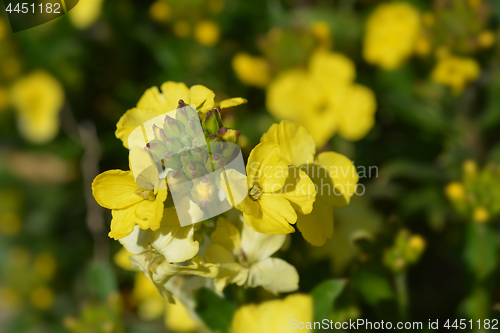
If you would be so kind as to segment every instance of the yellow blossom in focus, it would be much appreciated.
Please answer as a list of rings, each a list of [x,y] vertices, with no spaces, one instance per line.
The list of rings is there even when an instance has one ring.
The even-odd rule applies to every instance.
[[[135,147],[131,151],[130,159],[133,169],[135,163],[142,161],[151,161],[148,168],[141,175],[144,179],[134,179],[134,175],[132,171],[110,170],[100,174],[94,180],[92,184],[92,192],[94,197],[99,204],[104,207],[112,210],[111,230],[109,234],[110,238],[119,239],[127,236],[133,231],[135,224],[144,230],[148,229],[157,230],[160,228],[160,222],[163,215],[164,205],[167,195],[167,191],[165,181],[160,182],[156,165],[152,162],[148,153],[139,147]]]
[[[85,1],[79,1],[75,7],[69,11],[69,16],[71,21],[76,28],[81,29],[85,29],[91,26],[100,17],[102,6],[103,0],[87,0]]]
[[[11,102],[17,112],[19,130],[23,137],[32,142],[37,143],[45,143],[51,141],[57,134],[59,127],[59,113],[62,107],[64,100],[64,94],[62,86],[56,79],[46,72],[42,71],[36,71],[29,75],[18,79],[14,84],[11,94]]]
[[[454,94],[459,94],[465,88],[466,84],[475,80],[479,77],[480,69],[478,64],[473,58],[463,58],[452,56],[439,60],[431,75],[433,81],[450,86]]]
[[[191,28],[190,23],[184,20],[179,20],[174,23],[173,27],[173,31],[175,35],[179,38],[184,38],[188,37],[191,32]]]
[[[21,220],[18,214],[17,214],[13,212],[9,212],[0,216],[0,232],[6,235],[14,235],[18,234],[21,229]]]
[[[420,15],[417,9],[405,2],[392,2],[379,5],[369,17],[366,26],[366,33],[364,38],[363,55],[366,61],[372,64],[378,65],[384,69],[391,70],[400,66],[406,58],[412,54],[415,42],[421,30],[420,23]]]
[[[328,238],[332,237],[334,228],[333,213],[333,207],[342,207],[349,204],[351,196],[355,193],[358,177],[356,168],[348,158],[335,152],[324,152],[315,156],[316,151],[314,139],[303,126],[287,121],[283,121],[278,124],[273,124],[269,130],[261,137],[261,142],[273,142],[279,145],[288,163],[306,172],[317,188],[316,199],[311,213],[298,212],[297,226],[306,240],[313,245],[320,246],[324,244]]]
[[[241,306],[235,313],[232,320],[231,328],[233,333],[278,333],[295,332],[298,327],[293,328],[292,322],[300,322],[305,323],[313,321],[313,301],[311,296],[302,294],[292,294],[281,300],[273,300],[262,303],[258,305],[253,304]],[[299,330],[313,332],[312,328],[307,327],[304,329]]]
[[[453,182],[449,184],[445,187],[445,192],[447,196],[450,200],[455,201],[464,200],[465,198],[466,192],[465,194],[465,189],[462,183],[458,182]]]
[[[55,272],[57,265],[57,264],[56,260],[52,254],[48,253],[43,253],[38,255],[35,259],[34,264],[34,269],[37,274],[42,277],[46,279],[48,279],[52,278]]]
[[[218,25],[214,22],[210,21],[201,21],[196,24],[195,28],[194,37],[198,43],[204,46],[211,47],[215,45],[219,41],[220,33],[220,29]]]
[[[243,83],[248,85],[253,86],[260,88],[265,88],[270,80],[269,65],[265,59],[261,57],[256,57],[249,55],[245,53],[239,53],[234,57],[232,61],[232,65],[233,69],[238,77]]]
[[[341,54],[328,52],[317,52],[311,57],[308,70],[298,69],[287,70],[279,75],[267,88],[266,104],[269,111],[276,119],[296,121],[305,127],[312,134],[316,141],[317,147],[323,147],[333,134],[337,133],[346,139],[353,141],[362,139],[374,125],[374,114],[376,110],[376,102],[374,94],[369,88],[353,83],[355,76],[354,62]]]
[[[235,207],[243,213],[243,218],[255,231],[265,234],[283,234],[292,233],[296,230],[289,224],[295,224],[297,220],[296,209],[307,215],[311,212],[316,193],[314,185],[304,171],[289,166],[283,155],[280,146],[271,142],[264,142],[256,146],[250,154],[246,168],[247,177],[246,178],[248,193],[238,195],[245,198]],[[244,175],[238,175],[235,170],[229,170],[228,178],[234,180],[245,181]]]
[[[291,292],[298,289],[299,276],[295,268],[284,260],[270,257],[284,245],[287,235],[267,235],[256,232],[246,223],[242,224],[241,237],[238,228],[225,218],[219,218],[215,230],[211,236],[213,243],[207,249],[205,254],[207,261],[216,264],[219,268],[219,272],[215,282],[215,287],[220,293],[230,283],[253,288],[260,286],[272,293]],[[281,278],[276,279],[277,275]]]
[[[479,207],[475,209],[473,213],[473,221],[478,224],[482,224],[488,221],[490,216],[489,215],[488,211],[483,207]]]
[[[158,0],[151,4],[151,5],[149,9],[149,14],[152,19],[158,22],[166,22],[170,19],[171,15],[171,10],[169,6],[165,0]]]
[[[187,105],[194,105],[197,109],[198,113],[204,114],[218,105],[221,109],[236,106],[247,102],[242,98],[233,98],[222,101],[218,103],[214,102],[215,95],[213,91],[201,85],[195,85],[189,88],[183,83],[168,81],[161,85],[161,91],[157,87],[153,87],[147,90],[140,99],[136,107],[127,111],[120,119],[117,124],[117,128],[115,134],[118,139],[122,140],[124,146],[129,149],[128,139],[131,132],[136,128],[151,119],[158,116],[177,109],[179,101],[182,99]]]
[[[488,48],[492,46],[494,44],[495,40],[495,36],[492,31],[486,30],[482,32],[481,32],[478,37],[478,45],[483,48]]]
[[[45,310],[51,307],[53,303],[54,299],[54,295],[52,291],[48,287],[42,286],[44,287],[38,287],[33,290],[30,295],[30,300],[31,302],[34,307],[41,310]]]

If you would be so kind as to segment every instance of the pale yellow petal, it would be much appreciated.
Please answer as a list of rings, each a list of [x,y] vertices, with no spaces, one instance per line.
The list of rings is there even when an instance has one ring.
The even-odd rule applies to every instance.
[[[316,52],[310,59],[309,69],[313,78],[328,87],[332,86],[345,85],[352,83],[356,75],[354,62],[345,56],[339,53],[327,52]]]
[[[318,199],[314,204],[312,212],[308,215],[298,214],[297,226],[303,237],[310,243],[315,246],[320,246],[324,245],[327,239],[332,237],[334,228],[333,207]]]
[[[286,120],[299,121],[303,118],[304,106],[309,102],[315,105],[315,100],[320,98],[318,93],[309,83],[309,77],[305,71],[297,69],[286,71],[278,75],[278,77],[271,82],[267,88],[266,93],[266,106],[269,112],[278,120]]]
[[[102,206],[109,209],[121,209],[141,202],[143,198],[135,193],[138,188],[131,171],[114,170],[110,170],[102,173],[95,178],[92,184],[92,193],[97,202]]]
[[[248,281],[247,283],[248,287],[256,287],[260,286],[274,294],[285,292],[291,292],[298,289],[299,276],[295,267],[283,260],[278,258],[268,258],[251,265],[249,271]]]
[[[338,134],[348,140],[355,141],[362,139],[371,129],[375,122],[376,100],[373,91],[368,88],[361,85],[355,84],[346,89],[338,105],[337,120],[338,118]]]
[[[273,124],[267,132],[261,138],[260,142],[273,142],[279,145],[283,153],[284,158],[292,165],[299,166],[313,161],[316,150],[316,144],[313,136],[302,126],[297,123],[286,121],[282,121],[278,124]]]
[[[129,141],[134,142],[139,146],[144,146],[147,140],[144,138],[142,130],[134,131],[135,136],[132,139],[130,136],[133,131],[138,127],[149,120],[159,116],[162,112],[152,108],[134,108],[127,111],[120,119],[117,124],[117,128],[115,132],[115,136],[122,141],[125,148],[129,148]]]
[[[309,214],[312,210],[313,204],[316,197],[316,188],[314,183],[304,171],[290,165],[287,179],[282,189],[283,189],[281,196],[289,200],[296,211],[305,214]]]
[[[224,100],[219,103],[220,108],[222,109],[236,106],[247,103],[247,100],[243,98],[237,97],[238,98],[233,98]]]
[[[134,255],[141,254],[148,251],[148,245],[152,242],[153,238],[153,234],[152,230],[148,229],[145,230],[136,225],[131,233],[125,237],[118,240],[123,246],[127,253]]]
[[[284,184],[286,180],[288,170],[287,163],[283,156],[280,146],[271,142],[266,142],[257,145],[250,153],[246,169],[249,188],[256,184],[262,191],[269,193],[279,191]]]
[[[192,103],[190,100],[190,94],[189,90],[185,84],[171,81],[169,81],[162,84],[161,87],[162,94],[164,98],[165,102],[166,112],[172,111],[177,109],[178,103],[180,99],[181,99],[190,106]]]
[[[210,236],[213,242],[222,246],[231,253],[236,256],[238,255],[241,249],[241,242],[240,233],[236,226],[229,221],[229,219],[223,217],[219,217],[216,223],[216,228],[214,232]]]
[[[242,248],[247,258],[250,263],[254,263],[267,258],[271,256],[281,248],[285,242],[286,238],[286,234],[280,235],[275,235],[263,234],[256,231],[245,223],[244,222],[242,230]]]

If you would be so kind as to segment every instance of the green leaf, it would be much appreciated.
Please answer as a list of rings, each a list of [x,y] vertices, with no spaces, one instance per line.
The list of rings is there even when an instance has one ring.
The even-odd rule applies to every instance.
[[[217,293],[210,289],[206,288],[200,288],[194,292],[197,304],[195,310],[196,312],[211,331],[216,332],[229,332],[233,315],[235,311],[235,306],[224,298],[220,297]]]
[[[330,316],[332,312],[333,308],[333,304],[334,300],[338,297],[344,288],[345,284],[346,284],[345,280],[335,279],[331,279],[323,282],[317,286],[312,290],[311,295],[313,297],[314,307],[314,321],[320,321]]]
[[[495,269],[496,255],[496,241],[494,233],[487,225],[469,224],[466,233],[466,240],[464,256],[466,262],[471,269],[476,274],[477,278],[482,279],[486,277]]]
[[[381,274],[371,271],[364,270],[357,272],[354,276],[354,283],[357,289],[368,304],[374,305],[382,300],[394,299],[394,292],[390,284],[386,278]]]

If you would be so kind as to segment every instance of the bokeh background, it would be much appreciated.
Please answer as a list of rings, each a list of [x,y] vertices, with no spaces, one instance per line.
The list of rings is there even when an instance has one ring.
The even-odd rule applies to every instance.
[[[335,209],[335,235],[324,245],[316,248],[294,233],[286,250],[278,254],[297,268],[300,276],[300,292],[309,293],[324,280],[335,278],[344,285],[326,316],[336,321],[361,318],[373,321],[472,319],[498,318],[500,309],[499,228],[500,196],[500,80],[499,36],[500,2],[479,0],[387,1],[363,0],[168,0],[146,1],[83,0],[67,15],[38,27],[13,34],[3,9],[0,24],[0,332],[123,332],[208,331],[206,324],[192,321],[184,310],[167,306],[146,279],[124,268],[118,242],[108,238],[110,214],[96,204],[89,189],[93,178],[103,170],[128,168],[127,152],[114,134],[116,123],[124,112],[134,106],[147,88],[169,81],[202,84],[214,91],[218,99],[241,96],[249,103],[223,112],[224,125],[242,131],[240,145],[246,156],[272,124],[286,118],[301,122],[312,133],[323,133],[317,150],[343,153],[368,172],[359,179],[365,190],[345,208]],[[363,94],[351,96],[345,111],[346,126],[338,129],[326,128],[318,116],[335,117],[322,107],[312,107],[307,95],[271,98],[279,80],[289,82],[285,74],[291,70],[307,71],[312,55],[319,50],[340,55],[349,63],[340,66],[356,68],[350,83],[363,88]],[[276,298],[258,288],[234,300],[236,305]],[[274,107],[276,103],[299,106],[288,114]]]

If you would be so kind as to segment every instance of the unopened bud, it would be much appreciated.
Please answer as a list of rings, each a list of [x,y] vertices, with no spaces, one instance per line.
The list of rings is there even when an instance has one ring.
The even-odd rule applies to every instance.
[[[184,172],[188,178],[193,179],[201,177],[207,174],[207,172],[204,166],[200,164],[193,161],[191,161],[191,163],[183,167]]]
[[[204,115],[202,124],[203,128],[207,130],[210,134],[217,134],[218,131],[220,126],[219,121],[217,114],[218,113],[217,108],[213,110],[209,111]]]
[[[196,132],[195,137],[192,142],[192,146],[195,147],[203,147],[207,146],[207,142],[205,139],[205,133],[203,129],[200,129]]]
[[[225,164],[223,158],[220,154],[214,153],[210,153],[205,164],[205,168],[210,172],[214,172],[214,171],[224,167]]]
[[[174,172],[169,172],[167,175],[167,182],[169,189],[173,191],[186,192],[190,190],[191,190],[192,184],[190,180],[185,174],[182,169]]]
[[[173,152],[169,152],[165,154],[163,159],[165,167],[170,168],[176,170],[181,169],[183,166],[181,162],[181,155],[178,153]]]
[[[165,133],[163,129],[155,125],[153,125],[153,131],[155,140],[162,141],[160,142],[164,142],[166,141],[166,137]]]
[[[167,135],[173,137],[179,138],[184,131],[184,125],[178,120],[172,118],[167,115],[165,118],[164,125],[164,130],[166,134]]]
[[[222,148],[223,147],[222,138],[221,138],[214,134],[209,134],[211,135],[205,136],[209,149],[210,152],[219,152]]]
[[[194,161],[203,165],[206,161],[208,156],[208,151],[205,149],[199,147],[195,147],[191,152]]]
[[[197,137],[196,136],[197,131],[200,129],[199,120],[199,119],[196,115],[196,117],[191,117],[188,122],[185,129],[185,132],[189,135],[193,137]]]
[[[177,152],[180,148],[181,150],[182,146],[181,144],[176,138],[172,137],[167,137],[166,140],[166,145],[168,149],[168,151]]]
[[[154,158],[157,161],[161,160],[163,157],[169,150],[163,141],[153,140],[147,144],[147,148]]]
[[[180,136],[180,141],[183,146],[186,147],[191,147],[193,140],[193,138],[187,134],[182,134],[181,138]]]
[[[226,142],[235,143],[235,145],[238,141],[241,134],[238,130],[224,128],[220,128],[217,134]]]

